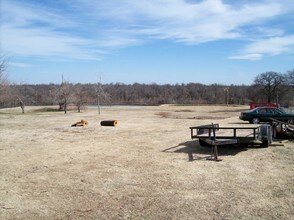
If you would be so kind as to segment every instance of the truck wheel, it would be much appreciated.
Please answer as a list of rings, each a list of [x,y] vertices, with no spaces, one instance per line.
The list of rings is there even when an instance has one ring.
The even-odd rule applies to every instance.
[[[256,117],[252,119],[252,123],[255,124],[259,124],[260,120],[260,119]]]

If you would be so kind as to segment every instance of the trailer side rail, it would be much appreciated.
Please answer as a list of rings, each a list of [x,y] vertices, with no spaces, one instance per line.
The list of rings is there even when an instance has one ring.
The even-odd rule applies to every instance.
[[[246,137],[253,136],[251,137],[256,138],[259,133],[260,126],[252,127],[221,127],[220,128],[218,124],[215,124],[215,131],[218,132],[217,138],[231,139],[235,139],[241,137]],[[190,127],[191,133],[191,137],[192,139],[199,138],[207,138],[211,139],[212,137],[213,129],[212,125],[204,125],[200,126]],[[228,135],[228,132],[225,132],[225,134],[221,134],[221,130],[222,131],[228,131],[231,130],[230,135]],[[243,131],[243,135],[242,136],[240,131],[241,130]],[[244,131],[245,131],[246,134],[244,134]]]

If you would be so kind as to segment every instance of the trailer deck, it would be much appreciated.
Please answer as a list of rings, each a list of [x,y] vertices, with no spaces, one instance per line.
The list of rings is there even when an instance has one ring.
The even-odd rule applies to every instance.
[[[203,146],[213,146],[213,155],[210,160],[221,161],[218,157],[218,146],[227,145],[238,145],[242,144],[253,145],[259,145],[262,147],[268,147],[272,140],[272,127],[267,124],[257,126],[235,127],[220,127],[219,124],[211,124],[209,125],[205,125],[190,127],[191,133],[191,138],[194,139],[199,138],[199,144]]]
[[[202,146],[213,146],[214,160],[219,161],[217,151],[218,151],[217,147],[223,145],[258,145],[262,147],[268,147],[272,142],[272,138],[283,138],[290,139],[294,138],[294,125],[287,122],[283,122],[275,119],[271,119],[271,123],[264,124],[258,125],[233,127],[233,126],[224,127],[220,127],[219,124],[213,124],[190,127],[191,135],[191,139],[199,139],[199,144]]]
[[[249,126],[243,127],[245,126],[233,127],[231,126],[227,127],[220,127],[219,124],[212,124],[208,125],[205,125],[190,127],[191,133],[191,138],[194,139],[198,138],[201,145],[213,145],[212,141],[222,142],[222,145],[231,144],[249,144],[260,145],[264,147],[268,147],[272,140],[271,136],[271,127],[268,125],[261,125]]]

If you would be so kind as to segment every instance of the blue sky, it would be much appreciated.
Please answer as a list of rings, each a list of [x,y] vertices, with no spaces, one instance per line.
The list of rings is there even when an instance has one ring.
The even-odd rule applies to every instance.
[[[1,24],[1,54],[5,55],[8,61],[8,72],[10,80],[16,83],[60,83],[62,74],[66,80],[75,83],[94,83],[98,81],[101,75],[102,83],[141,83],[174,84],[178,83],[231,84],[251,84],[258,74],[268,71],[273,71],[284,73],[294,68],[294,0],[288,0],[178,0],[35,0],[0,0]]]

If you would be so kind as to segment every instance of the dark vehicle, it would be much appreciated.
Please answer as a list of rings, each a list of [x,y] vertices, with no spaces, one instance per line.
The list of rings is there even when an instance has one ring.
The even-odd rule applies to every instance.
[[[261,122],[269,122],[272,120],[270,119],[275,119],[281,121],[289,123],[293,123],[294,121],[294,114],[285,112],[283,109],[271,107],[257,107],[257,108],[247,111],[241,112],[241,114],[239,117],[240,119],[245,121],[249,121],[250,123],[257,124]]]

